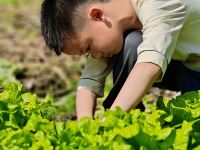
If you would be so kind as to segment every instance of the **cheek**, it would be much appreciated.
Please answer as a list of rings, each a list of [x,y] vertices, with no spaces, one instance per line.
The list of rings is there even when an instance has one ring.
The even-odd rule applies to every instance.
[[[123,43],[123,36],[118,32],[117,31],[117,30],[112,29],[112,30],[107,28],[106,30],[104,27],[104,30],[97,30],[99,31],[95,33],[94,39],[95,39],[94,41],[94,45],[97,51],[105,52],[109,52],[116,53],[120,51],[122,47]]]
[[[97,48],[99,52],[101,52],[115,54],[119,53],[121,49],[122,45],[123,42],[120,41],[123,41],[118,38],[119,39],[106,37],[107,38],[102,39],[101,43],[98,44],[100,44],[98,48]]]

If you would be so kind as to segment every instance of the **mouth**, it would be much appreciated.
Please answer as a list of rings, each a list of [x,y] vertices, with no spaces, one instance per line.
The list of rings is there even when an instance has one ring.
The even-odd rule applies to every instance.
[[[101,55],[96,56],[98,55],[94,56],[93,55],[91,56],[98,59],[99,58],[110,58],[115,54],[110,53],[106,54],[105,53],[101,53]]]
[[[113,55],[114,54],[109,54],[108,56],[110,59]]]
[[[102,56],[105,58],[110,58],[114,55],[110,53],[109,53]]]

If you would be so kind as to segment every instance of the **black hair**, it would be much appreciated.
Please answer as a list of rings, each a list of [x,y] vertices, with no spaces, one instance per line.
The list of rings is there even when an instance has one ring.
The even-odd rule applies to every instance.
[[[60,55],[64,46],[64,41],[66,37],[69,37],[74,36],[75,32],[75,28],[77,28],[77,25],[81,27],[83,27],[84,21],[84,15],[77,11],[80,11],[79,7],[84,5],[83,4],[98,2],[106,2],[109,0],[44,0],[41,6],[41,31],[47,46],[51,49],[53,49],[57,55]]]

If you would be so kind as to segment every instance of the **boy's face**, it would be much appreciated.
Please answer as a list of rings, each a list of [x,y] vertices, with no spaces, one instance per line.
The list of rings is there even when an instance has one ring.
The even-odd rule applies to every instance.
[[[111,57],[115,54],[119,53],[122,47],[123,43],[123,32],[121,32],[119,27],[116,24],[105,18],[99,18],[99,15],[98,18],[91,18],[86,24],[81,31],[76,33],[75,37],[66,39],[66,43],[64,48],[63,53],[70,55],[78,55],[91,54],[93,57],[98,58],[102,58]]]

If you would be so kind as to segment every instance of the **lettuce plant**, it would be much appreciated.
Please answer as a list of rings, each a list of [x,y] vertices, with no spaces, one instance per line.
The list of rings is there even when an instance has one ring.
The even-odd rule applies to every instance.
[[[51,97],[48,96],[44,99],[40,99],[34,94],[24,92],[22,85],[12,83],[4,84],[0,96],[0,150],[8,150],[12,149],[19,150],[27,149],[34,150],[40,149],[51,150],[73,150],[77,149],[84,150],[147,150],[168,150],[173,149],[175,150],[200,149],[200,91],[190,92],[168,101],[163,101],[162,97],[159,98],[155,107],[152,107],[152,111],[149,113],[140,111],[139,109],[134,109],[127,113],[118,108],[113,111],[107,110],[92,119],[86,117],[78,121],[59,122],[55,120],[56,108]],[[102,121],[102,117],[104,117],[105,121]]]

